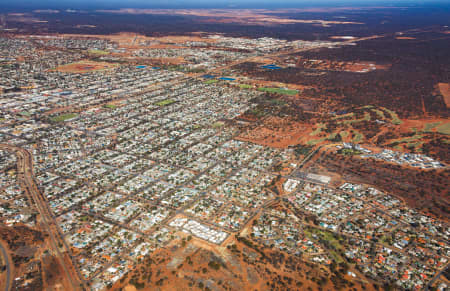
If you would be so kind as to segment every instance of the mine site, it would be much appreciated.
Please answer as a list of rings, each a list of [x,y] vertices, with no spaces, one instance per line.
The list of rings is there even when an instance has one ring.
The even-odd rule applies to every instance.
[[[71,5],[21,0],[15,4],[0,4],[0,290],[329,290],[450,290],[450,148],[450,9],[447,3],[345,6],[329,4],[315,7],[288,2],[252,8],[242,0],[235,6],[175,1],[179,6],[127,3],[73,1]]]

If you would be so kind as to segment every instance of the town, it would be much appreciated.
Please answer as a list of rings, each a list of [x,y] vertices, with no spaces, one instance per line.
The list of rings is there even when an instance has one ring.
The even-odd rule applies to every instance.
[[[139,49],[124,58],[184,58],[191,63],[178,71],[167,65],[155,66],[113,62],[114,58],[98,51],[121,54],[124,50],[115,43],[101,38],[42,37],[0,38],[0,53],[1,117],[0,138],[0,222],[8,226],[23,225],[33,228],[40,226],[39,219],[44,216],[58,243],[54,251],[67,254],[84,287],[95,291],[109,288],[156,250],[188,237],[215,246],[227,246],[236,236],[245,237],[258,245],[273,248],[317,265],[347,264],[352,266],[348,273],[355,277],[363,275],[375,282],[395,282],[396,287],[412,290],[429,288],[448,266],[450,255],[450,226],[444,222],[413,210],[402,200],[371,186],[346,181],[336,186],[330,182],[331,178],[307,172],[295,174],[300,163],[293,148],[280,149],[240,140],[241,124],[235,119],[256,106],[252,100],[265,93],[236,85],[234,78],[211,79],[209,75],[220,75],[220,67],[237,60],[256,57],[285,50],[335,46],[327,42],[289,42],[268,38],[254,40],[214,36],[184,44],[194,49]],[[404,154],[387,149],[374,153],[360,145],[343,143],[337,149],[360,153],[362,159],[372,159],[424,168],[447,168],[446,164],[422,155]],[[26,288],[30,281],[26,274],[13,280],[16,289]],[[95,66],[90,62],[83,62],[84,51],[100,55]],[[76,62],[81,73],[73,73],[63,66]],[[23,177],[31,170],[33,182],[26,185]],[[60,48],[53,50],[39,50],[42,45]],[[236,53],[251,46],[253,53]],[[141,45],[161,44],[143,40]],[[20,58],[27,59],[19,65],[13,64]],[[34,182],[38,193],[30,194]],[[30,154],[29,164],[22,150]],[[284,173],[286,166],[293,174]],[[63,53],[67,49],[76,53]]]

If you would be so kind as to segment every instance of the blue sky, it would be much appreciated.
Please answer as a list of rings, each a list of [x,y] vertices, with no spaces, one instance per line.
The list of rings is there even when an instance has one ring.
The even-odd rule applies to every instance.
[[[432,3],[450,3],[450,0],[313,0],[237,0],[144,0],[0,0],[0,6],[7,7],[7,6],[29,8],[29,9],[46,8],[77,8],[81,9],[94,8],[140,8],[215,8],[273,8],[296,7],[342,6],[366,6],[381,5],[385,6],[414,5],[422,5]]]

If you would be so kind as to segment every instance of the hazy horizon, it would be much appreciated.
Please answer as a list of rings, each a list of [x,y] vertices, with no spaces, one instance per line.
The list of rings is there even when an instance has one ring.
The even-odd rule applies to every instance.
[[[131,8],[176,9],[185,9],[203,8],[207,9],[216,8],[267,8],[271,9],[282,8],[341,7],[349,6],[356,7],[381,6],[395,7],[396,6],[404,6],[413,7],[417,6],[450,5],[449,1],[439,0],[428,1],[406,0],[393,0],[389,1],[383,0],[370,0],[360,1],[348,0],[344,1],[330,0],[317,0],[313,2],[301,0],[284,0],[275,2],[270,0],[236,0],[232,1],[226,0],[209,1],[203,0],[197,0],[193,1],[185,0],[166,1],[162,0],[151,1],[151,4],[144,0],[132,0],[128,1],[112,0],[70,0],[62,2],[57,0],[36,1],[32,0],[19,0],[12,2],[4,0],[0,2],[1,9],[23,9],[27,10],[44,9],[110,9]]]

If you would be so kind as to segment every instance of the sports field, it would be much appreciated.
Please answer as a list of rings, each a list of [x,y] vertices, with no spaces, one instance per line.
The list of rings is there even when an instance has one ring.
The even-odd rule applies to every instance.
[[[299,92],[296,90],[292,90],[280,88],[275,88],[261,87],[257,89],[260,90],[258,91],[273,93],[288,95],[295,95]]]
[[[175,102],[175,101],[171,99],[167,99],[165,100],[160,101],[156,103],[155,104],[155,105],[160,106],[166,106],[171,104]]]
[[[54,122],[61,122],[74,118],[78,116],[76,113],[65,113],[67,114],[63,114],[56,116],[55,116],[50,119]]]

